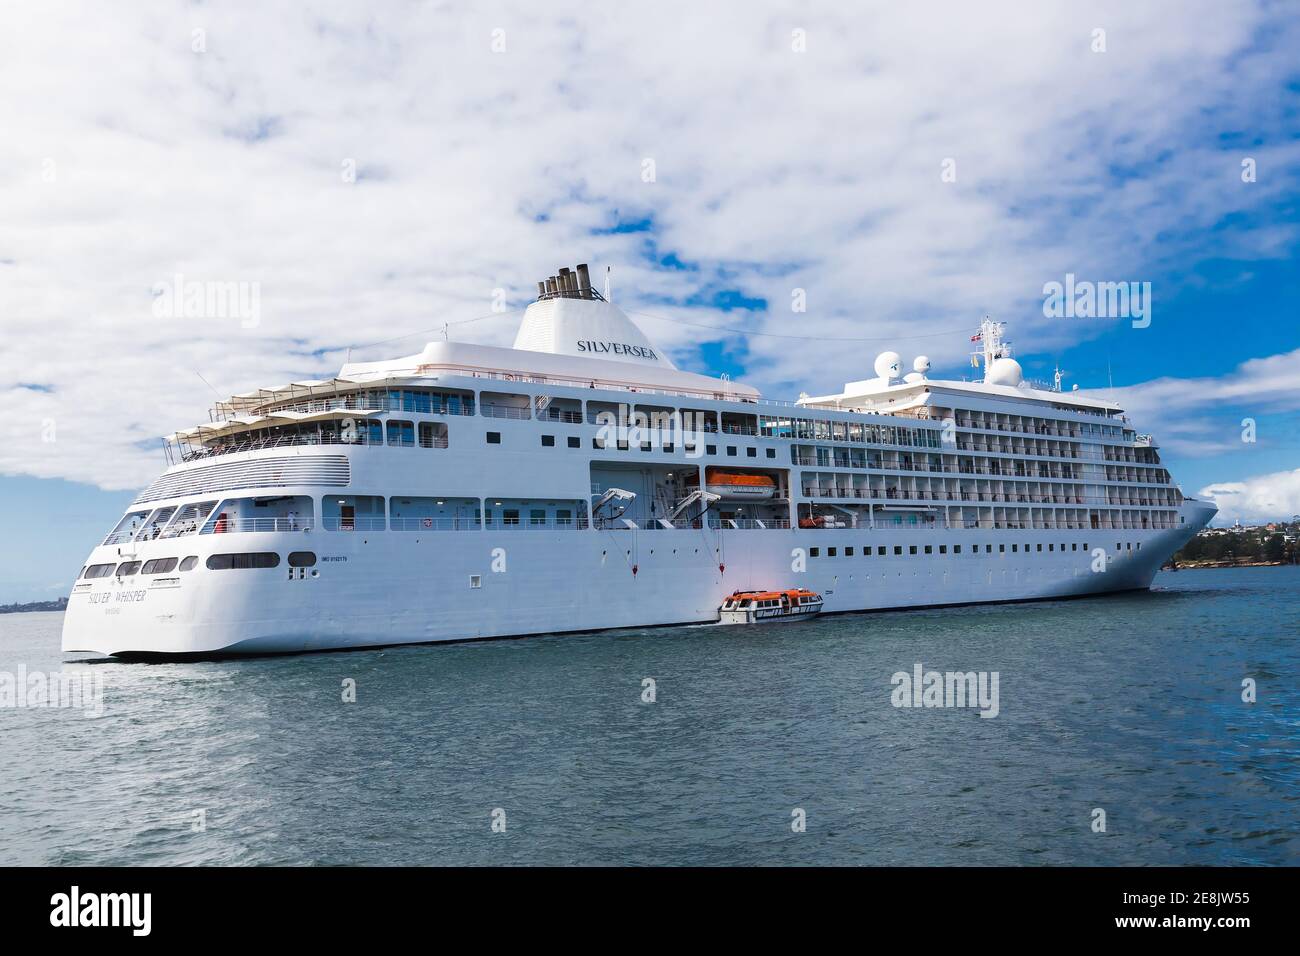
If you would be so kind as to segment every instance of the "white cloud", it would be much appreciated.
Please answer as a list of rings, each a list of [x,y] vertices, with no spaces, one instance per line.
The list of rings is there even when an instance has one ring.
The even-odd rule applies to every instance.
[[[1248,360],[1223,376],[1188,378],[1165,377],[1104,393],[1129,412],[1132,419],[1156,434],[1165,448],[1180,455],[1205,456],[1242,451],[1243,422],[1267,414],[1300,409],[1300,348],[1291,352]],[[1257,432],[1251,441],[1262,439]],[[1285,436],[1294,441],[1295,434]]]
[[[1290,519],[1293,515],[1300,514],[1300,469],[1252,477],[1240,482],[1228,482],[1210,485],[1200,491],[1200,497],[1211,499],[1218,505],[1219,512],[1215,519],[1215,524],[1231,524],[1237,521],[1247,524]]]
[[[818,335],[895,337],[943,364],[964,361],[965,340],[904,338],[969,325],[986,311],[1017,320],[1017,336],[1047,350],[1096,334],[1096,326],[1043,319],[1037,305],[1042,282],[1065,275],[1119,279],[1191,272],[1200,256],[1276,257],[1295,236],[1289,227],[1233,228],[1233,215],[1266,211],[1283,190],[1300,145],[1268,134],[1286,121],[1279,93],[1300,40],[1297,21],[1269,3],[944,4],[813,5],[793,11],[781,4],[408,4],[326,11],[298,5],[196,5],[154,0],[127,8],[50,2],[9,9],[0,39],[0,128],[5,131],[0,183],[0,377],[43,388],[10,388],[0,431],[0,472],[67,477],[117,489],[146,483],[162,464],[156,436],[195,422],[214,398],[197,372],[224,394],[337,371],[348,346],[486,313],[495,287],[523,306],[536,279],[571,261],[614,262],[619,301],[694,321],[810,335],[805,350],[777,338],[746,341],[752,381],[781,395],[828,390],[867,373],[875,348],[815,344]],[[179,272],[194,280],[260,282],[262,324],[154,318],[150,288]],[[646,258],[644,235],[596,235],[616,218],[654,217],[658,248],[698,268],[665,271]],[[726,287],[769,300],[772,311],[741,314],[664,306]],[[1261,177],[1247,189],[1239,179],[1239,149],[1214,138],[1249,126],[1253,148]],[[652,336],[680,356],[708,333],[647,321]],[[508,344],[517,315],[465,327],[462,337]],[[808,314],[787,312],[793,286],[808,289]],[[364,356],[417,350],[420,335]],[[1107,29],[1107,53],[1089,52],[1095,26]],[[807,53],[791,52],[792,29],[807,30]],[[941,162],[956,158],[957,182],[940,182]],[[641,182],[643,158],[656,160],[657,182]],[[206,53],[191,52],[194,29],[205,30]],[[492,30],[504,29],[505,53],[492,53]],[[347,159],[356,160],[357,182],[342,181]]]

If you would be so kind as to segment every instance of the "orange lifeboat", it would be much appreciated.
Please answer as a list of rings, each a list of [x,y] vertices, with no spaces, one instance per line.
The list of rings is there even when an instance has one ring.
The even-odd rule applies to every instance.
[[[806,589],[789,589],[781,591],[737,591],[725,599],[719,610],[721,623],[764,623],[804,619],[817,615],[822,611],[824,603],[821,595]]]
[[[776,481],[768,475],[733,472],[713,467],[706,467],[705,472],[706,490],[727,499],[765,500],[775,497],[778,490]]]

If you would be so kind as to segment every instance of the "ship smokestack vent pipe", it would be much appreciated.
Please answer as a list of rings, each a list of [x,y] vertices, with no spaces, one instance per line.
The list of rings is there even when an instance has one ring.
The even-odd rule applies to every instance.
[[[547,289],[545,281],[537,281],[538,293],[539,297],[545,296]]]
[[[592,299],[588,265],[584,263],[577,265],[576,270],[579,297],[586,299]]]

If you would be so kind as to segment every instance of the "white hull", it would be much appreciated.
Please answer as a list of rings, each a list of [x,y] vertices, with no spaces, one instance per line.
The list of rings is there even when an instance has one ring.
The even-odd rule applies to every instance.
[[[825,613],[1061,598],[1147,588],[1161,564],[1214,515],[1214,506],[1182,499],[1147,436],[1137,436],[1113,404],[1077,395],[1014,387],[992,323],[985,322],[986,365],[1003,370],[983,384],[925,379],[892,382],[896,355],[876,360],[879,379],[847,384],[845,393],[808,404],[767,403],[748,385],[678,371],[652,348],[629,319],[581,283],[550,278],[526,313],[515,350],[436,342],[406,359],[344,366],[338,379],[298,383],[232,397],[212,410],[211,421],[169,437],[166,448],[181,459],[148,487],[89,557],[69,600],[62,648],[116,655],[199,655],[279,653],[717,621],[719,605],[734,591],[800,587],[823,595]],[[762,492],[727,477],[739,473],[769,480]],[[693,491],[712,477],[719,491],[708,499]]]
[[[1148,588],[1159,567],[1213,515],[1213,507],[1189,500],[1182,507],[1186,523],[1164,530],[1045,531],[771,530],[528,530],[413,533],[313,532],[209,535],[187,541],[181,550],[201,556],[197,569],[161,579],[107,578],[80,583],[70,599],[63,634],[63,650],[112,654],[257,654],[298,652],[716,621],[720,603],[732,592],[792,583],[823,594],[825,613],[1066,598]],[[202,563],[207,553],[238,550],[287,552],[307,547],[320,553],[319,576],[291,577],[287,568],[208,571]],[[175,542],[159,541],[136,544],[139,559],[178,552]],[[792,574],[792,550],[818,548],[802,574]],[[90,562],[116,559],[116,547],[98,547]],[[1093,571],[1097,547],[1111,555],[1105,572]],[[492,571],[496,549],[504,549],[505,571]],[[1045,548],[1011,554],[1010,543]],[[470,588],[470,575],[478,576],[482,586]]]

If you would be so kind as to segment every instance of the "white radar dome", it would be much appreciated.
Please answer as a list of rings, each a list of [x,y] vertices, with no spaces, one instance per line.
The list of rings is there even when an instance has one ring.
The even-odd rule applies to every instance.
[[[904,381],[908,383],[918,383],[926,380],[926,373],[931,369],[930,360],[925,356],[919,356],[914,360],[913,367],[914,371],[910,372],[904,377]]]
[[[896,379],[901,371],[901,359],[897,352],[887,351],[880,354],[875,360],[874,367],[877,376],[887,382]]]
[[[1023,373],[1021,366],[1015,359],[1005,358],[996,358],[986,370],[985,383],[990,384],[1016,387],[1022,383]]]

